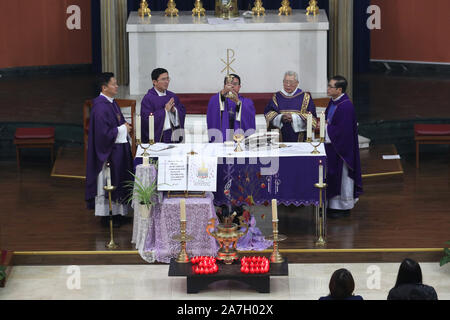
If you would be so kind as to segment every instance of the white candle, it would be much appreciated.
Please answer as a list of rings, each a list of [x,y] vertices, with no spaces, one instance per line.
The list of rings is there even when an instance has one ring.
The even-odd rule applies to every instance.
[[[325,114],[326,113],[322,112],[320,114],[320,138],[323,139],[325,138]]]
[[[313,114],[309,113],[307,115],[307,139],[312,139],[312,115]]]
[[[110,168],[108,165],[106,168],[106,173],[107,187],[111,187],[111,175]]]
[[[182,221],[186,221],[186,212],[185,199],[181,199],[180,202],[180,220]]]
[[[144,166],[148,166],[149,164],[149,157],[143,157],[143,164]]]
[[[153,114],[150,114],[149,119],[149,141],[154,141],[154,118]]]
[[[322,185],[323,183],[323,167],[321,159],[319,162],[319,185]]]
[[[141,140],[141,117],[138,113],[136,116],[136,130],[135,137],[136,135],[136,140]]]
[[[277,201],[276,199],[272,199],[272,221],[276,221],[278,220],[277,209]]]

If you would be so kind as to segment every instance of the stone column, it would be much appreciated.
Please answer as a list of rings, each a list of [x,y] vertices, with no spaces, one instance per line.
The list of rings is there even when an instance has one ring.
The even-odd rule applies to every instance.
[[[353,0],[329,0],[329,20],[330,24],[329,43],[329,77],[339,74],[345,77],[348,81],[349,85],[347,91],[348,95],[352,98],[353,88],[353,10],[354,4]]]
[[[129,81],[129,71],[128,36],[126,31],[127,15],[127,0],[101,0],[101,19],[102,65],[103,72],[113,72],[115,75],[119,85],[127,85]]]

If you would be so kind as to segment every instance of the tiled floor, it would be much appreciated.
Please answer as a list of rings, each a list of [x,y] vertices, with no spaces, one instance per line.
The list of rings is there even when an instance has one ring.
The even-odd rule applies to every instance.
[[[206,289],[197,294],[186,294],[186,279],[182,277],[168,277],[168,265],[128,265],[120,266],[116,265],[100,266],[18,266],[14,267],[5,288],[0,288],[0,300],[13,299],[119,299],[127,300],[138,299],[163,300],[214,299],[233,299],[262,300],[267,299],[276,300],[280,299],[285,300],[316,300],[321,296],[328,295],[328,284],[332,273],[339,268],[346,268],[351,271],[355,280],[355,294],[361,295],[367,300],[385,300],[391,287],[395,284],[399,263],[380,263],[376,264],[289,264],[289,277],[272,277],[271,282],[271,294],[260,294],[245,285],[236,282],[224,281],[213,283]],[[434,287],[440,300],[450,300],[450,264],[440,267],[438,263],[421,263],[424,283]]]

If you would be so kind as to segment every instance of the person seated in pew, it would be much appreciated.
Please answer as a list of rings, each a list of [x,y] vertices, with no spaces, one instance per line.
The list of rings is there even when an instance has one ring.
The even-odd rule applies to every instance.
[[[222,90],[210,98],[207,111],[207,123],[209,142],[217,142],[232,141],[234,134],[238,132],[242,133],[246,136],[254,134],[256,125],[255,115],[256,111],[252,100],[239,94],[241,87],[241,79],[237,74],[233,74],[224,78],[224,86]]]
[[[170,79],[168,71],[163,68],[157,68],[153,70],[151,75],[153,86],[144,97],[141,103],[141,132],[142,142],[149,142],[149,117],[151,113],[154,117],[154,142],[173,143],[180,143],[184,141],[184,125],[186,113],[185,107],[180,101],[176,94],[168,90]]]
[[[273,95],[272,99],[265,108],[264,114],[267,122],[268,130],[275,129],[280,129],[280,139],[284,142],[302,142],[306,140],[307,118],[308,111],[312,114],[313,118],[312,125],[313,128],[317,128],[316,111],[315,105],[310,93],[302,91],[298,86],[299,85],[298,74],[293,71],[287,71],[284,76],[283,83],[283,89]]]

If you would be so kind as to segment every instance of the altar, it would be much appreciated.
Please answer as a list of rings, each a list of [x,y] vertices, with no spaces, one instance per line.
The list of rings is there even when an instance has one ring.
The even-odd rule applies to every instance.
[[[220,87],[228,64],[231,72],[239,74],[242,79],[242,93],[251,92],[255,93],[274,92],[280,89],[284,72],[289,70],[296,71],[299,75],[299,82],[303,90],[311,92],[313,96],[325,96],[327,89],[327,34],[329,23],[325,11],[321,10],[318,16],[305,16],[305,10],[294,10],[290,16],[278,16],[278,11],[266,11],[266,16],[244,18],[241,11],[240,18],[222,21],[214,19],[214,12],[207,12],[206,17],[193,17],[191,12],[180,12],[179,17],[165,17],[163,12],[152,12],[152,17],[140,18],[136,11],[130,14],[127,24],[127,30],[129,37],[130,95],[143,95],[152,87],[151,72],[154,68],[161,67],[168,69],[171,79],[170,90],[177,93],[213,93]]]

